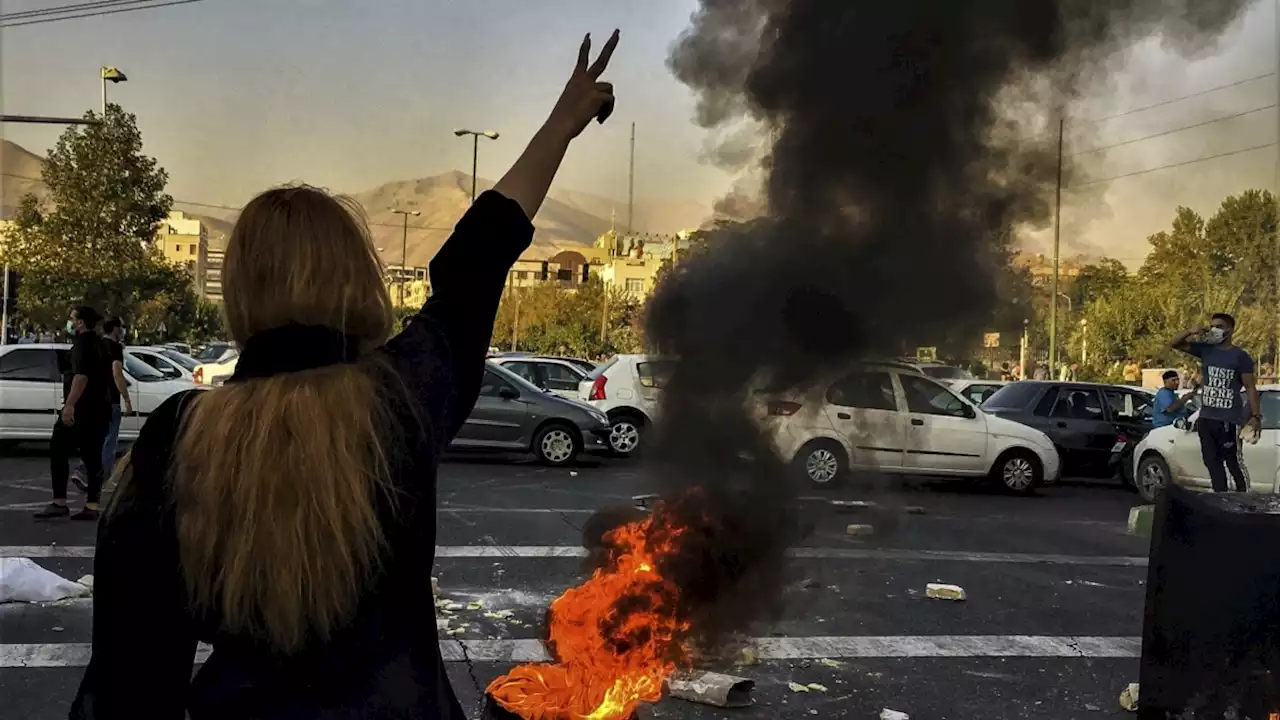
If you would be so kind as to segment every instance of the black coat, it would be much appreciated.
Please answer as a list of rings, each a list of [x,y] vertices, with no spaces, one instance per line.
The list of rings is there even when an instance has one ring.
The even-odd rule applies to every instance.
[[[436,539],[436,474],[440,455],[476,403],[497,308],[509,269],[532,241],[533,227],[517,203],[490,190],[479,198],[429,265],[433,294],[412,322],[372,359],[395,370],[389,382],[402,385],[394,412],[412,432],[399,432],[387,448],[399,507],[380,509],[387,546],[380,571],[368,582],[353,619],[326,643],[313,642],[289,656],[276,656],[255,639],[225,632],[218,617],[196,616],[188,607],[180,566],[169,476],[172,450],[187,394],[169,399],[148,419],[132,449],[133,476],[115,511],[100,525],[96,549],[93,654],[69,716],[75,720],[182,720],[188,711],[192,720],[327,720],[373,718],[465,720],[446,675],[438,639],[430,580]],[[289,366],[287,359],[250,357],[247,349],[239,365],[249,367]],[[214,648],[192,680],[198,641]]]

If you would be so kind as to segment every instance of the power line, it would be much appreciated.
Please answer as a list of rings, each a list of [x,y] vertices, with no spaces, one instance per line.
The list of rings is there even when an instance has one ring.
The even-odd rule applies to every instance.
[[[1213,93],[1218,91],[1235,87],[1275,76],[1275,71],[1264,74],[1217,86],[1193,93],[1149,105],[1139,107],[1115,114],[1093,119],[1082,119],[1077,121],[1078,124],[1094,124],[1173,104],[1179,102]]]
[[[0,18],[0,27],[9,28],[69,20],[87,18],[174,6],[183,5],[205,1],[203,0],[166,0],[168,1],[144,5],[106,9],[63,15],[56,17],[41,17],[13,22],[3,22],[3,18]]]
[[[173,199],[173,203],[183,205],[239,212],[243,207],[232,206],[177,199]],[[0,176],[8,177],[46,184],[44,179],[12,173],[0,173]],[[437,231],[453,231],[451,227],[409,225],[407,229],[414,230]],[[401,230],[405,227],[402,223],[387,223],[367,222],[366,224],[372,227],[385,227]]]
[[[1267,110],[1276,108],[1277,104],[1273,103],[1268,105],[1206,121],[1123,141],[1072,153],[1068,157],[1090,154],[1128,145],[1143,141],[1161,137],[1192,129],[1203,127],[1217,123],[1242,117]]]
[[[114,6],[137,4],[155,0],[100,0],[93,2],[74,3],[51,7],[6,13],[0,14],[0,21],[14,20],[37,17],[66,14]]]
[[[1116,180],[1189,165],[1230,156],[1238,155],[1276,146],[1275,142],[1264,144],[1233,151],[1221,153],[1181,162],[1169,164],[1147,169],[1099,179],[1073,184],[1065,187],[1069,189],[1107,182]]]

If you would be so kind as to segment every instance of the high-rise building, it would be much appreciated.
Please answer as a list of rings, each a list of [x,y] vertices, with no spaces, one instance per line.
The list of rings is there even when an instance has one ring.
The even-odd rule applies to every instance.
[[[208,232],[201,220],[187,217],[182,211],[171,211],[167,219],[160,223],[157,229],[156,242],[166,259],[186,269],[190,273],[196,293],[201,296],[206,296],[206,276],[209,252]]]

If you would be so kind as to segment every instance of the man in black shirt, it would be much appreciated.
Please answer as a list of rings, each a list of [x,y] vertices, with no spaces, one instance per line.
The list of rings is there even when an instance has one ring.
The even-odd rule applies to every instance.
[[[110,414],[109,423],[103,446],[103,466],[104,482],[111,477],[116,463],[116,454],[118,447],[118,437],[122,415],[132,415],[133,411],[132,403],[128,390],[128,383],[123,371],[124,356],[123,349],[123,323],[119,317],[111,317],[102,322],[102,336],[111,370],[111,377],[109,382],[110,400]],[[71,475],[71,481],[83,491],[88,492],[87,478],[89,473],[82,461]]]
[[[70,370],[64,373],[64,406],[54,427],[51,445],[51,472],[54,498],[51,504],[35,515],[36,519],[50,519],[70,516],[76,520],[96,521],[104,474],[102,455],[104,442],[110,421],[110,407],[111,363],[105,346],[95,329],[103,317],[91,307],[83,305],[72,313],[71,320],[75,334],[70,355]],[[86,467],[88,494],[85,509],[71,516],[67,505],[67,488],[71,453],[77,453]]]

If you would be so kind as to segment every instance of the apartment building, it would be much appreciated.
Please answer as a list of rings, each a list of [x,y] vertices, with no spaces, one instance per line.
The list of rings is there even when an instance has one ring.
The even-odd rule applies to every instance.
[[[167,260],[188,270],[192,278],[197,294],[207,297],[206,284],[209,255],[208,231],[199,219],[188,217],[183,211],[171,211],[166,219],[159,224],[156,234],[156,246],[160,249]],[[219,300],[221,294],[219,274]]]

